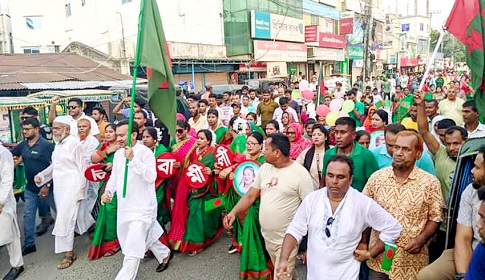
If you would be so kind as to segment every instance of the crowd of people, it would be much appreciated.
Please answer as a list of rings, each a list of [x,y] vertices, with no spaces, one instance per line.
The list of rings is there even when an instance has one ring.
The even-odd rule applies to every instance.
[[[88,256],[91,261],[123,251],[124,261],[116,279],[135,279],[141,259],[154,257],[158,260],[157,273],[166,270],[175,252],[187,253],[190,257],[200,254],[226,231],[233,238],[228,254],[240,253],[240,279],[298,279],[295,268],[298,260],[307,265],[307,279],[482,279],[478,275],[485,275],[485,203],[479,194],[485,184],[485,146],[480,148],[472,171],[473,180],[461,197],[457,226],[455,248],[445,250],[446,225],[444,213],[461,147],[468,138],[485,137],[485,125],[479,122],[480,118],[467,77],[448,72],[435,72],[426,77],[424,90],[419,90],[422,74],[400,74],[382,77],[359,79],[346,93],[339,82],[322,96],[306,99],[297,93],[306,77],[286,87],[273,84],[261,91],[244,87],[240,91],[215,94],[209,85],[202,95],[178,93],[178,110],[175,135],[169,135],[166,126],[151,113],[143,99],[136,97],[132,111],[128,106],[130,99],[123,99],[112,111],[123,120],[110,123],[103,107],[94,107],[89,116],[84,113],[82,100],[73,97],[67,103],[68,115],[54,115],[59,98],[53,98],[49,118],[50,127],[41,126],[35,108],[25,108],[20,116],[24,140],[11,150],[1,149],[1,168],[0,211],[9,218],[1,222],[0,245],[7,245],[12,268],[5,279],[14,279],[24,270],[22,256],[36,252],[35,237],[45,233],[54,223],[55,252],[64,254],[57,268],[65,269],[73,265],[78,257],[73,250],[74,235],[89,232],[92,242]],[[23,241],[17,224],[12,186],[14,167],[22,163],[25,170]],[[343,102],[352,103],[351,109],[334,120],[327,118],[330,111]],[[388,247],[394,248],[392,266],[385,268],[383,264],[388,256]],[[308,88],[319,93],[313,76]],[[127,120],[131,111],[134,121],[131,132]],[[37,209],[43,221],[36,228]]]

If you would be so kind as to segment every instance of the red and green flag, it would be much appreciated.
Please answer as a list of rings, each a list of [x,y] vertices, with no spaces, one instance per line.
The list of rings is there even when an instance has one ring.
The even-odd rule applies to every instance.
[[[321,64],[320,66],[318,78],[318,99],[320,104],[322,104],[324,100],[326,93],[325,85],[324,81],[323,68]]]
[[[176,93],[174,79],[172,72],[171,60],[168,48],[158,7],[156,0],[143,0],[145,4],[143,11],[144,20],[141,32],[140,45],[140,64],[148,67],[147,73],[148,79],[148,101],[150,109],[160,121],[164,123],[172,137],[175,135],[176,119]]]
[[[471,71],[472,75],[471,83],[475,93],[474,97],[477,108],[479,112],[485,112],[485,81],[484,77],[485,71],[485,56],[484,52],[485,38],[484,36],[485,30],[483,23],[485,19],[485,0],[456,0],[452,10],[445,25],[445,29],[456,37],[462,43],[467,47],[467,64]],[[485,121],[484,114],[481,114],[481,121]]]

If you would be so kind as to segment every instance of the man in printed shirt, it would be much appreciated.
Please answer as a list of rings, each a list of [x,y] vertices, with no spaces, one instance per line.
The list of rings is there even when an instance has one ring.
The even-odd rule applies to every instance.
[[[370,279],[384,279],[403,280],[416,279],[419,270],[428,265],[428,241],[434,234],[443,218],[442,210],[444,203],[439,181],[433,176],[415,166],[415,162],[421,155],[423,151],[423,141],[420,135],[413,131],[402,131],[398,133],[394,149],[392,167],[385,168],[374,173],[369,179],[362,193],[372,198],[388,212],[399,221],[403,228],[400,236],[396,241],[397,249],[391,269],[388,273],[381,269],[383,253],[367,262],[370,269]],[[378,232],[373,231],[371,235],[370,247],[377,241]]]

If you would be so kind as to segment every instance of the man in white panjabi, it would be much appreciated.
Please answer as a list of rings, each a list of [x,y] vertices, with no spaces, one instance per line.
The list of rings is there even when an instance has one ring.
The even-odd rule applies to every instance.
[[[19,226],[18,228],[16,209],[16,201],[13,192],[14,162],[11,153],[4,147],[0,144],[0,246],[6,246],[10,259],[11,270],[8,273],[3,279],[8,280],[16,279],[24,270],[24,263],[22,255]]]
[[[296,213],[286,232],[277,273],[278,279],[284,279],[284,275],[290,275],[288,259],[293,249],[308,232],[307,271],[307,279],[311,280],[318,279],[341,279],[358,280],[361,263],[380,254],[384,249],[384,242],[394,243],[401,233],[402,228],[399,222],[373,200],[351,187],[353,163],[347,156],[339,155],[334,157],[329,161],[326,172],[326,187],[311,193],[305,198]],[[378,243],[367,250],[367,243],[361,243],[362,234],[369,226],[380,232]]]
[[[54,119],[52,128],[54,140],[57,143],[52,155],[52,164],[34,177],[35,184],[40,187],[52,180],[54,184],[54,199],[57,210],[57,214],[54,228],[52,233],[55,237],[55,253],[60,253],[65,252],[64,257],[57,267],[63,269],[70,267],[77,257],[73,252],[74,236],[75,231],[79,234],[84,234],[93,223],[93,219],[84,219],[78,217],[88,217],[89,215],[78,214],[81,202],[85,197],[86,180],[84,176],[84,172],[87,167],[89,160],[86,156],[84,148],[75,136],[70,135],[70,119],[66,116],[59,116]]]
[[[89,164],[93,163],[90,160],[93,153],[95,153],[99,145],[99,141],[91,133],[91,124],[90,120],[83,116],[77,120],[77,124],[78,138],[85,151],[85,155],[89,161]],[[85,197],[81,202],[80,209],[78,213],[78,219],[85,221],[89,224],[94,224],[95,220],[91,214],[98,198],[99,183],[86,180]]]
[[[117,210],[117,234],[124,257],[123,266],[115,279],[120,280],[135,280],[140,262],[147,250],[151,250],[159,263],[156,271],[161,272],[167,269],[172,255],[171,250],[158,240],[164,232],[157,220],[157,204],[155,188],[156,172],[156,162],[153,152],[142,144],[137,142],[138,125],[133,123],[131,138],[131,147],[126,146],[129,135],[127,121],[122,121],[117,125],[116,132],[118,143],[123,147],[114,154],[112,173],[107,183],[105,191],[101,198],[101,204],[109,203],[114,192],[117,192],[118,201]],[[126,190],[126,196],[123,197],[125,163],[129,159]]]

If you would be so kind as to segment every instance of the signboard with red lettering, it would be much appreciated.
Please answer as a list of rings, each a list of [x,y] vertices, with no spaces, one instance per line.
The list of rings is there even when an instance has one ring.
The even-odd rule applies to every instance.
[[[171,177],[175,174],[177,170],[174,166],[174,165],[177,161],[175,157],[172,153],[163,153],[157,157],[156,160],[156,168],[158,177],[163,178],[167,178]]]
[[[111,173],[110,172],[106,172],[105,170],[107,166],[106,164],[98,163],[90,166],[86,169],[84,174],[86,179],[89,181],[96,182],[101,182],[108,181],[109,178]]]
[[[305,42],[318,42],[318,26],[316,25],[313,25],[309,26],[305,26]]]
[[[353,18],[342,18],[340,21],[340,35],[351,34],[353,33]]]
[[[234,172],[234,179],[233,183],[234,189],[237,194],[242,197],[248,192],[251,187],[254,187],[255,178],[261,164],[259,162],[251,160],[247,160],[238,164]]]
[[[187,184],[194,188],[201,188],[208,184],[209,179],[209,175],[203,172],[206,167],[206,166],[199,162],[194,162],[188,166],[184,175],[184,179],[185,179]]]
[[[222,170],[232,166],[233,160],[234,160],[234,156],[231,150],[226,146],[222,145],[218,145],[216,148],[215,153],[215,160],[218,167]]]
[[[341,49],[346,48],[347,42],[346,36],[342,35],[339,35],[331,33],[326,33],[320,32],[319,35],[319,45],[320,47],[331,48]]]

